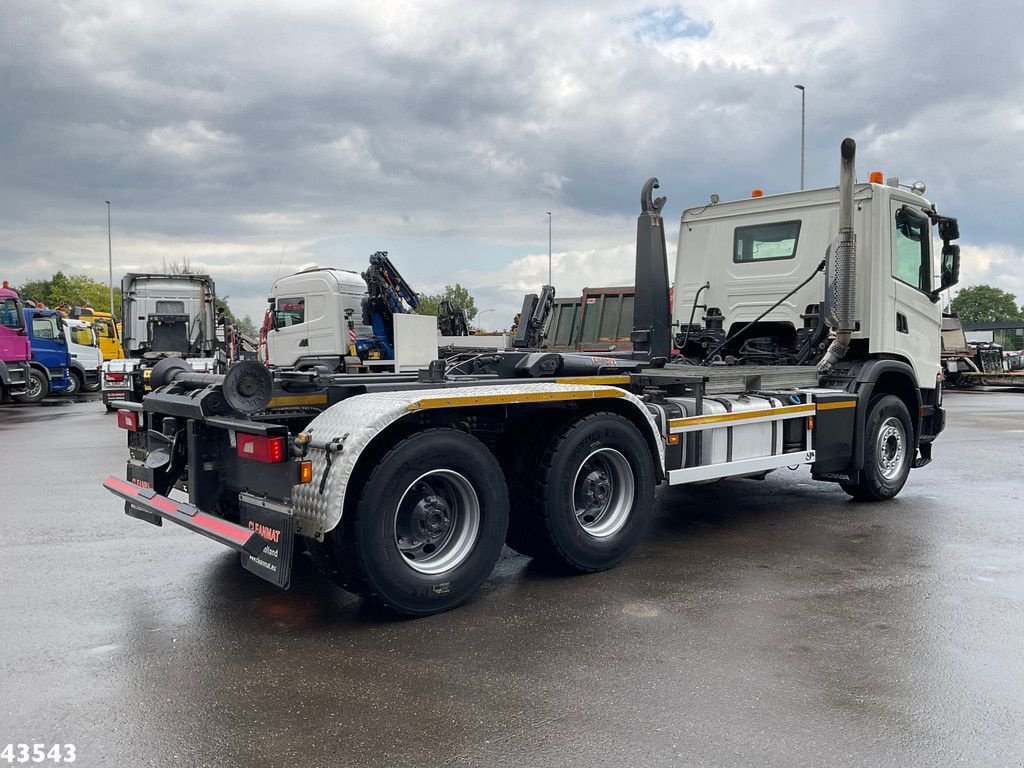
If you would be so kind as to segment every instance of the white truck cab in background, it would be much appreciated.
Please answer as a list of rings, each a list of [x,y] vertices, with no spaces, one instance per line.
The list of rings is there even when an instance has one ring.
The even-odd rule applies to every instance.
[[[69,373],[73,380],[73,387],[90,392],[100,390],[103,358],[95,331],[90,323],[74,319],[64,319],[65,336],[71,358],[71,368]]]

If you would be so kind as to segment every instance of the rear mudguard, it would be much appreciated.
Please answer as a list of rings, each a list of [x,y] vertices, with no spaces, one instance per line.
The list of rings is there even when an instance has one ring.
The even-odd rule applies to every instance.
[[[388,427],[403,418],[424,410],[582,400],[615,399],[636,410],[640,422],[649,428],[648,442],[657,447],[659,471],[664,465],[664,442],[654,418],[638,398],[625,390],[610,386],[531,383],[514,385],[396,391],[358,395],[339,402],[316,417],[305,430],[311,438],[307,457],[313,464],[312,482],[298,486],[293,491],[293,503],[300,533],[317,539],[337,526],[342,517],[349,482],[361,457],[374,440]]]

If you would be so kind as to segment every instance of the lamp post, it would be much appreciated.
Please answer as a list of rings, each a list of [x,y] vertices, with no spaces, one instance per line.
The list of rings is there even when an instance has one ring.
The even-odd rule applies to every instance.
[[[801,92],[801,148],[800,171],[800,189],[804,191],[805,161],[805,85],[797,84],[793,86]]]
[[[110,313],[114,317],[114,300],[112,276],[112,255],[111,232],[111,205],[110,201],[105,201],[107,206],[108,220],[108,279],[109,291]]]
[[[549,276],[548,285],[552,285],[552,213],[550,211],[546,212],[549,218]]]

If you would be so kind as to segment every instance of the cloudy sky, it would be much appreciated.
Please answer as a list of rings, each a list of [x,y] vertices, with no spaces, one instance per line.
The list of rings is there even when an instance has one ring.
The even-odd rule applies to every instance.
[[[877,168],[904,181],[924,180],[940,212],[960,216],[966,283],[991,282],[1024,296],[1022,217],[1011,208],[1024,190],[1024,11],[1017,3],[864,1],[849,3],[695,0],[676,3],[525,1],[509,3],[290,0],[286,3],[101,0],[6,0],[0,39],[0,276],[17,283],[65,270],[107,280],[106,199],[112,202],[114,273],[160,270],[164,262],[186,259],[210,273],[237,312],[259,317],[274,277],[313,263],[360,270],[373,250],[388,250],[413,287],[428,293],[458,280],[475,294],[485,327],[507,326],[523,295],[547,281],[548,215],[553,214],[554,281],[560,296],[578,295],[581,287],[632,283],[633,238],[641,184],[651,174],[661,179],[671,240],[680,211],[718,193],[725,199],[746,196],[754,186],[778,193],[799,187],[800,97],[794,83],[807,86],[807,187],[836,184],[838,143],[847,134],[858,140],[860,175]]]

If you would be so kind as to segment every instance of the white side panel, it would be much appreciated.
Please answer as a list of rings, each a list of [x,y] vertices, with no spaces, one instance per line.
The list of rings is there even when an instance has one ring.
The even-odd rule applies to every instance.
[[[438,358],[437,318],[429,315],[407,314],[394,315],[395,353],[395,372],[412,372],[428,367],[430,362]]]
[[[472,348],[483,348],[501,350],[510,348],[512,340],[511,336],[507,334],[492,336],[439,336],[437,340],[439,347]]]

